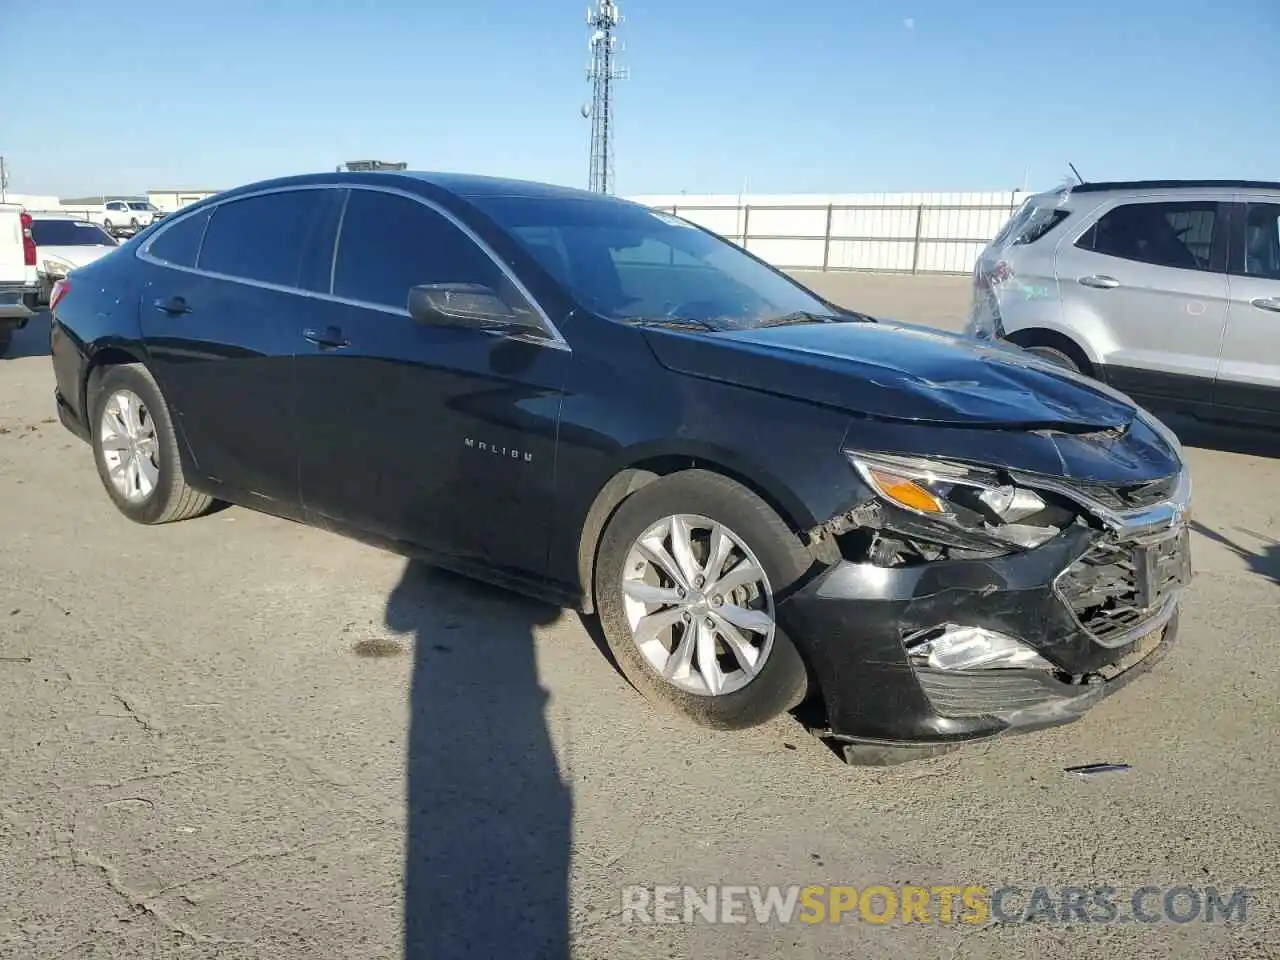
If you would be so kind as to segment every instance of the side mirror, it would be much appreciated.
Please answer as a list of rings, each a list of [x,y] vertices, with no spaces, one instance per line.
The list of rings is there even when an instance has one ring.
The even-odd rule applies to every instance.
[[[435,283],[414,286],[409,290],[408,307],[411,317],[416,321],[425,325],[455,327],[486,330],[505,330],[525,327],[518,316],[491,288],[479,284],[465,283]]]

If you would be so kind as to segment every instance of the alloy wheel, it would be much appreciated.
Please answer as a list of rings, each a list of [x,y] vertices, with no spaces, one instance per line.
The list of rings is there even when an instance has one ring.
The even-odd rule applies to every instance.
[[[626,618],[636,646],[650,666],[668,682],[686,693],[702,696],[723,696],[742,689],[762,670],[772,649],[776,627],[773,593],[765,571],[750,548],[729,527],[703,516],[673,515],[656,522],[633,543],[624,565],[621,584]]]
[[[118,390],[109,397],[104,405],[100,424],[99,443],[110,480],[118,493],[127,501],[136,503],[146,500],[158,485],[160,475],[159,452],[155,423],[141,398],[131,390]]]

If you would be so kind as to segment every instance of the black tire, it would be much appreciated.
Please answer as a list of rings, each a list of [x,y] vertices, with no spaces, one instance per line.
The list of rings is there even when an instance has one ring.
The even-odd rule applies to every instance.
[[[88,404],[91,414],[90,426],[95,460],[101,482],[117,508],[132,521],[145,525],[162,524],[191,518],[207,512],[214,502],[212,497],[194,490],[186,483],[171,416],[158,386],[149,371],[139,363],[111,366],[94,385]],[[146,498],[139,501],[129,501],[113,486],[105,460],[101,440],[103,410],[110,397],[120,389],[132,391],[142,402],[154,425],[155,430],[159,478],[154,488]]]
[[[623,501],[606,526],[598,548],[594,585],[597,612],[606,641],[623,674],[641,694],[654,703],[672,709],[703,726],[729,731],[759,725],[800,704],[808,693],[808,671],[794,644],[776,626],[772,650],[761,671],[739,690],[719,696],[702,696],[682,690],[661,677],[637,648],[625,613],[621,583],[624,564],[635,541],[653,524],[676,513],[698,515],[724,524],[748,545],[764,569],[773,590],[775,606],[814,565],[814,557],[764,500],[742,485],[711,471],[688,470],[653,481]]]
[[[1036,345],[1023,348],[1030,352],[1056,365],[1077,373],[1084,373],[1076,360],[1063,351],[1053,347]]]
[[[110,234],[113,229],[113,222],[109,218],[105,218],[103,224],[104,229]]]
[[[8,351],[11,345],[13,337],[13,328],[8,326],[0,326],[0,356],[4,356]]]

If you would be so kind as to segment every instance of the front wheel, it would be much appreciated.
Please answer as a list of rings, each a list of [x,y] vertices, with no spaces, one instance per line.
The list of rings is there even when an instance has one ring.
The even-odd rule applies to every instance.
[[[1024,348],[1029,352],[1039,357],[1067,370],[1078,373],[1082,372],[1079,364],[1065,352],[1053,347],[1034,345]]]
[[[141,524],[159,524],[190,518],[206,512],[213,503],[212,498],[189,487],[185,480],[172,419],[158,386],[146,368],[137,363],[110,367],[97,384],[90,401],[93,448],[100,478],[113,502],[126,517]]]
[[[111,219],[106,218],[103,223],[104,229],[108,232],[112,232],[114,225]]]
[[[813,566],[814,558],[776,513],[752,491],[718,474],[692,469],[653,481],[622,502],[604,532],[596,559],[595,593],[603,634],[623,674],[646,697],[708,727],[737,730],[758,725],[800,704],[808,690],[806,667],[794,645],[777,624],[777,602]]]
[[[11,345],[13,336],[13,328],[6,326],[0,326],[0,356],[4,356],[8,351]]]

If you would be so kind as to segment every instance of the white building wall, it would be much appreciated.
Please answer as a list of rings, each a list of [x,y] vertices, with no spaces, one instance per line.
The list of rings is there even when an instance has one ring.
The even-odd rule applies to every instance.
[[[850,194],[640,195],[629,199],[657,208],[671,211],[721,235],[778,267],[816,269],[962,273],[970,271],[982,249],[1029,194],[1018,191],[1001,192]]]
[[[148,200],[162,211],[170,213],[210,196],[218,191],[203,191],[193,190],[189,191],[173,190],[149,190],[147,194]]]
[[[8,204],[15,204],[20,205],[30,211],[38,211],[43,212],[60,210],[60,202],[58,198],[53,196],[18,193],[6,190],[4,202]]]

